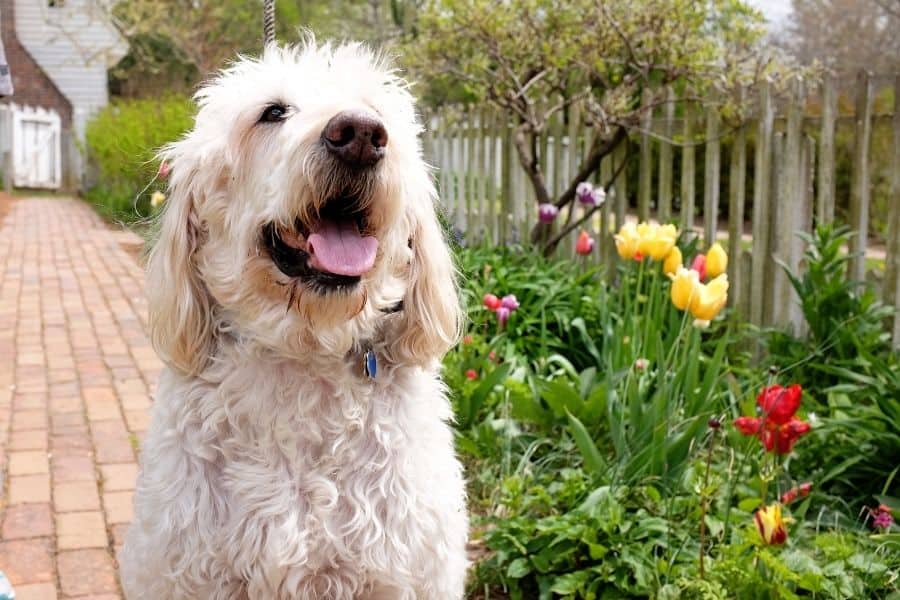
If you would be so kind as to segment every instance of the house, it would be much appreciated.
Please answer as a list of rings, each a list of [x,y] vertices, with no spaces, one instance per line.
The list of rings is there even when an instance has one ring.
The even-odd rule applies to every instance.
[[[83,140],[87,123],[93,114],[108,103],[107,71],[127,53],[127,44],[110,21],[105,3],[101,0],[0,0],[0,30],[13,82],[14,94],[2,102],[47,109],[59,114],[62,132],[63,171],[68,171],[76,186],[84,168],[77,147]]]

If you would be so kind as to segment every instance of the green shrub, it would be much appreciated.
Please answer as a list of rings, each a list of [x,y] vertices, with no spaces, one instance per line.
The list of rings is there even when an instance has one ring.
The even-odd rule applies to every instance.
[[[846,251],[851,235],[846,228],[819,227],[813,236],[804,236],[808,246],[804,256],[806,267],[802,274],[789,273],[793,287],[797,291],[809,330],[803,337],[775,329],[767,332],[769,359],[803,387],[815,404],[809,408],[815,410],[821,421],[810,441],[812,449],[799,457],[799,464],[813,474],[819,486],[856,508],[871,501],[872,497],[887,491],[898,475],[897,458],[900,454],[900,362],[890,346],[890,336],[884,322],[894,309],[881,303],[872,288],[846,281],[846,268],[850,257]]]
[[[87,156],[95,182],[85,193],[86,198],[97,206],[99,211],[108,218],[127,221],[135,221],[150,214],[150,195],[155,188],[148,188],[159,167],[154,156],[161,146],[178,138],[191,126],[195,109],[193,102],[189,98],[171,95],[158,98],[114,102],[98,113],[88,124],[86,132]]]
[[[691,318],[671,306],[669,282],[654,261],[621,262],[609,280],[577,260],[551,260],[521,248],[477,248],[458,249],[470,324],[462,344],[445,358],[444,373],[456,411],[457,446],[467,470],[475,538],[481,538],[483,551],[474,568],[469,598],[570,598],[704,598],[887,597],[896,592],[899,561],[895,528],[874,532],[865,505],[894,504],[891,469],[897,455],[896,424],[900,419],[896,392],[900,374],[882,342],[880,307],[830,280],[841,269],[813,263],[807,290],[836,301],[808,303],[816,334],[830,338],[836,326],[848,329],[839,356],[851,357],[867,347],[877,352],[853,381],[837,358],[814,353],[808,341],[782,337],[791,354],[776,372],[759,365],[734,365],[747,357],[734,351],[733,319],[717,319],[706,332],[691,326]],[[798,419],[812,419],[810,408],[820,416],[812,432],[786,457],[766,452],[760,438],[743,436],[730,422],[737,415],[755,415],[757,393],[766,385],[793,383],[801,373],[796,363],[804,364],[810,379]],[[766,545],[755,528],[754,511],[805,481],[812,481],[812,493],[784,508],[789,531],[785,545]],[[483,294],[516,295],[520,305],[503,328],[482,303]],[[871,396],[848,407],[848,393]],[[854,507],[839,493],[853,488]],[[836,376],[824,390],[820,384],[825,373]],[[696,254],[696,247],[681,248],[685,256]]]

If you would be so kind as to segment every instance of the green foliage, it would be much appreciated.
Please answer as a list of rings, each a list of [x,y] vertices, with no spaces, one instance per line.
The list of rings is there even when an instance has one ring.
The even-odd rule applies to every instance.
[[[876,463],[855,458],[876,442],[886,448],[876,494],[891,490],[887,465],[897,453],[886,439],[899,417],[895,396],[889,396],[897,374],[882,357],[869,366],[882,387],[870,387],[866,410],[840,402],[832,389],[833,414],[812,403],[813,392],[803,397],[820,415],[813,433],[802,439],[782,470],[775,473],[758,439],[741,436],[728,422],[739,414],[752,414],[755,396],[774,377],[766,370],[731,363],[742,358],[727,320],[715,322],[710,330],[700,332],[670,304],[666,279],[654,261],[621,264],[607,284],[598,272],[571,260],[548,260],[534,250],[478,247],[458,250],[471,324],[463,343],[446,357],[444,372],[457,413],[457,445],[466,466],[474,521],[487,552],[475,565],[471,598],[503,598],[709,598],[884,597],[896,590],[900,560],[893,532],[868,536],[868,522],[853,505],[894,502],[881,494],[874,499],[860,484],[876,477]],[[814,494],[785,509],[794,518],[786,547],[765,546],[753,524],[753,512],[768,498],[810,478]],[[485,293],[515,294],[521,305],[502,329],[481,299]],[[706,574],[698,572],[700,511],[704,514]],[[867,324],[854,335],[878,340]],[[823,292],[825,267],[812,267]],[[724,422],[720,431],[707,428],[710,416]],[[821,308],[822,319],[839,318],[839,312]],[[684,256],[694,255],[696,248],[682,248]]]
[[[155,176],[159,166],[155,159],[155,152],[166,143],[174,141],[191,126],[195,108],[188,98],[177,96],[166,96],[159,98],[113,102],[102,110],[89,122],[86,132],[87,156],[93,171],[95,183],[86,193],[86,198],[97,206],[101,213],[108,218],[134,221],[150,214],[149,199],[154,188],[147,188]]]
[[[813,236],[804,236],[808,246],[804,256],[806,265],[803,275],[788,273],[800,300],[809,331],[803,338],[777,329],[767,332],[770,360],[803,386],[810,403],[822,422],[809,441],[812,450],[799,458],[799,463],[810,468],[820,485],[856,508],[884,490],[897,475],[897,457],[900,453],[900,362],[891,348],[885,321],[894,310],[882,304],[871,288],[846,281],[846,267],[850,256],[845,252],[851,235],[846,228],[819,227]]]

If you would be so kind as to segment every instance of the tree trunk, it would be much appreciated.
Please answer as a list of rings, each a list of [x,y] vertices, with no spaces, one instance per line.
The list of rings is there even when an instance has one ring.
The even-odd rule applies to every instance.
[[[588,154],[579,171],[571,182],[569,186],[554,203],[560,210],[575,200],[575,194],[578,184],[586,180],[599,169],[602,159],[611,153],[622,143],[627,139],[627,129],[623,126],[619,126],[612,137],[604,142],[599,135],[595,136]],[[534,226],[530,234],[530,239],[533,244],[545,243],[550,238],[549,233],[552,223],[546,224],[538,221]],[[546,256],[552,254],[558,244],[558,240],[553,244],[544,245],[543,251]],[[545,200],[542,202],[551,202],[551,201],[544,185],[543,190]],[[540,202],[541,195],[536,194]],[[604,187],[610,182],[603,182]],[[543,186],[543,179],[540,180]]]

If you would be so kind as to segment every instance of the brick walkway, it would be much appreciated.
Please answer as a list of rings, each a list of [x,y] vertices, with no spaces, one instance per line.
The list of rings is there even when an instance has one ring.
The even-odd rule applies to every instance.
[[[146,319],[142,272],[134,258],[119,245],[123,234],[111,231],[85,203],[59,198],[29,198],[13,202],[0,226],[0,464],[2,468],[0,503],[0,567],[14,584],[18,600],[69,598],[108,600],[122,598],[113,560],[131,513],[132,492],[136,473],[135,450],[147,425],[150,400],[161,366],[144,333]]]

